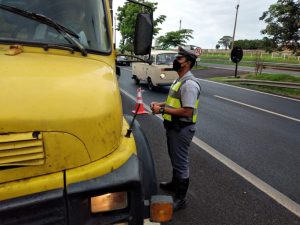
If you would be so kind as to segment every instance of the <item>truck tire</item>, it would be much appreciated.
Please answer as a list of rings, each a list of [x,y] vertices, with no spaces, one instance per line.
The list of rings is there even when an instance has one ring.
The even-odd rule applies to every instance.
[[[148,82],[148,89],[151,91],[153,91],[155,87],[152,82],[151,78],[149,76],[147,80]]]
[[[134,76],[133,74],[132,79],[134,79],[136,85],[139,85],[140,83],[140,81],[135,74]]]
[[[138,122],[136,121],[135,120],[132,130],[135,140],[137,149],[138,157],[140,161],[140,165],[144,191],[145,199],[150,199],[152,195],[156,195],[157,193],[157,182],[154,163],[151,151],[147,139],[142,130]],[[125,114],[125,118],[130,125],[133,117]]]

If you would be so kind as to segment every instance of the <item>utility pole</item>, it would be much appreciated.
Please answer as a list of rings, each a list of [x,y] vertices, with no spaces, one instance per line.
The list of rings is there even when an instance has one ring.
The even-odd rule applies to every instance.
[[[237,21],[238,13],[240,2],[240,0],[239,0],[237,5],[236,8],[236,12],[235,21],[233,35],[232,43],[231,50],[233,49],[234,45],[235,36],[236,30]]]
[[[179,28],[179,32],[181,30],[182,26],[182,18],[181,18],[179,24],[180,22]]]

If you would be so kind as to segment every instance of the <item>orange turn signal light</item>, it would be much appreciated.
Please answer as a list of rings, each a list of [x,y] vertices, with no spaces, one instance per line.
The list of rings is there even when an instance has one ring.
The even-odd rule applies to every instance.
[[[167,222],[171,220],[173,215],[173,200],[171,196],[162,196],[156,195],[158,196],[152,196],[151,200],[150,211],[150,221],[155,222]]]
[[[91,198],[91,212],[94,213],[105,212],[117,210],[126,208],[128,205],[127,197],[127,193],[125,192],[118,192],[114,193],[108,193],[103,195],[97,196]]]

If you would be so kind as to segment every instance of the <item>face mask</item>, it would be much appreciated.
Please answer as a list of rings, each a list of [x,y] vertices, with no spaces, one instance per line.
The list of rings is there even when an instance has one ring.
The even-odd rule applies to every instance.
[[[177,73],[181,68],[181,63],[179,63],[179,62],[176,58],[173,62],[173,68]]]

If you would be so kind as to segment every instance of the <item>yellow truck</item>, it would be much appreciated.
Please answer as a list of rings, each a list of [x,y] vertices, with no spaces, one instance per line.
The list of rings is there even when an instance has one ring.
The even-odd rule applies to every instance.
[[[123,115],[121,99],[116,74],[116,53],[113,45],[111,11],[112,1],[104,0],[0,0],[0,182],[0,225],[38,225],[49,224],[53,225],[106,224],[143,224],[144,219],[149,217],[154,221],[168,221],[172,214],[172,202],[168,196],[156,196],[156,179],[152,156],[146,139],[137,122],[132,122],[133,129],[129,129],[130,117]],[[152,29],[151,15],[140,14],[137,20],[135,49],[138,55],[150,54],[152,33],[145,38],[143,31]],[[133,136],[128,131],[133,131]]]

